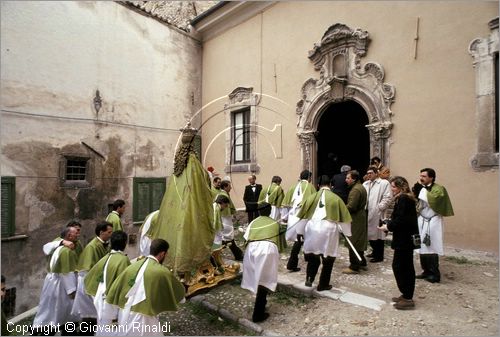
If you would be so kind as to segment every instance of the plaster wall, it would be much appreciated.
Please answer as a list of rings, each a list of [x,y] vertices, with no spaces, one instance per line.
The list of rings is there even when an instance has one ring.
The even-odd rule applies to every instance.
[[[42,245],[57,236],[70,219],[78,218],[83,225],[81,240],[85,243],[93,237],[95,224],[106,217],[109,203],[119,198],[126,200],[127,208],[122,220],[128,233],[137,233],[138,227],[133,224],[133,177],[168,177],[173,169],[173,157],[180,129],[201,106],[201,46],[196,40],[179,30],[137,13],[115,2],[108,1],[28,2],[2,1],[1,6],[1,161],[0,168],[2,176],[16,177],[16,234],[25,234],[27,238],[16,240],[2,240],[2,272],[7,278],[9,287],[17,287],[17,313],[36,305],[46,271]],[[61,188],[60,160],[67,154],[88,156],[92,164],[92,182],[89,188],[75,189]],[[99,111],[93,106],[97,89],[102,101]]]

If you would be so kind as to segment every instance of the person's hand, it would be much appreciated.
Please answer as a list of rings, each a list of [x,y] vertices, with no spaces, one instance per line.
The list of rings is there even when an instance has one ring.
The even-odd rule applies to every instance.
[[[74,250],[76,247],[74,243],[74,242],[66,240],[63,240],[62,244],[66,247],[70,249]]]
[[[388,231],[387,225],[385,224],[384,224],[380,226],[379,225],[378,229],[384,231]]]

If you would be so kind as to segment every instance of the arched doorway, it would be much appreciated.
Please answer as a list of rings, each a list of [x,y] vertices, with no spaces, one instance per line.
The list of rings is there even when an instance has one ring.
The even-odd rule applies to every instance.
[[[370,140],[369,131],[366,126],[369,122],[368,117],[362,106],[354,101],[350,100],[342,102],[331,104],[324,110],[318,123],[316,136],[317,146],[317,160],[316,171],[317,177],[323,174],[329,175],[331,178],[335,174],[339,173],[341,165],[348,165],[357,170],[363,175],[365,172],[370,160]]]

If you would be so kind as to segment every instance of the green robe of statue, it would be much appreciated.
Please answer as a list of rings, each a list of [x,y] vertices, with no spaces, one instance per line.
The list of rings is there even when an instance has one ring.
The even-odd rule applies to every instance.
[[[110,251],[109,247],[105,247],[98,237],[96,237],[91,241],[89,242],[80,255],[78,259],[77,271],[88,271],[103,257]]]
[[[95,297],[100,282],[105,281],[106,283],[106,289],[109,289],[112,283],[130,264],[129,258],[120,251],[112,251],[99,260],[89,271],[85,277],[84,282],[85,286],[85,290],[87,294]],[[106,280],[103,280],[104,270],[107,262]]]
[[[162,238],[170,244],[169,252],[165,261],[175,272],[191,272],[210,257],[215,231],[213,227],[213,201],[208,174],[194,153],[189,153],[187,164],[179,176],[172,175],[168,182],[167,188],[161,204],[156,226],[152,226],[150,234],[151,239]]]
[[[177,280],[173,273],[164,266],[160,264],[152,256],[139,260],[127,267],[116,279],[106,293],[106,302],[116,305],[123,309],[127,301],[126,295],[135,283],[139,272],[144,263],[148,262],[144,275],[144,285],[146,298],[142,301],[132,306],[131,311],[150,316],[155,316],[166,311],[176,311],[178,307],[178,303],[184,298],[185,294],[184,287],[181,282]]]
[[[109,213],[106,219],[106,221],[112,224],[113,226],[113,231],[119,231],[117,230],[123,231],[123,228],[119,214],[115,211],[111,211],[113,212]]]

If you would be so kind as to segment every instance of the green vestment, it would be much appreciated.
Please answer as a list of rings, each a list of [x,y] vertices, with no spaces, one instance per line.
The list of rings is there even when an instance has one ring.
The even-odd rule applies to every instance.
[[[262,240],[273,242],[280,249],[279,240],[280,226],[277,221],[267,216],[260,216],[250,223],[250,225],[248,234],[247,243],[253,241],[264,241]]]
[[[450,200],[449,196],[445,187],[434,183],[432,186],[431,190],[427,192],[427,197],[429,205],[433,211],[437,213],[442,216],[453,216],[454,214],[453,208]]]
[[[114,210],[113,212],[109,213],[106,219],[106,221],[112,224],[113,226],[113,231],[119,231],[117,230],[123,231],[123,228],[120,217],[119,216]]]
[[[130,264],[129,258],[122,253],[124,252],[113,251],[106,255],[101,259],[91,268],[87,274],[84,279],[85,290],[88,295],[95,296],[100,282],[103,282],[104,273],[104,269],[107,262],[106,277],[106,289],[108,289],[121,272],[127,268]]]
[[[297,216],[302,219],[312,219],[317,206],[323,193],[325,194],[325,205],[320,204],[320,207],[326,207],[326,217],[323,219],[336,222],[349,223],[353,220],[347,208],[341,198],[334,193],[327,189],[322,188],[317,192],[306,199]]]
[[[236,209],[229,195],[226,191],[221,189],[217,195],[216,198],[219,194],[220,195],[226,196],[229,200],[229,205],[225,209],[221,211],[221,215],[224,216],[231,216],[236,213]]]
[[[103,257],[110,251],[109,247],[105,247],[98,237],[96,237],[91,241],[90,241],[79,256],[77,270],[80,271],[88,271]]]
[[[207,171],[203,167],[194,153],[190,153],[187,165],[179,176],[172,175],[168,182],[167,188],[161,204],[156,226],[151,226],[151,239],[160,238],[166,240],[170,246],[165,263],[178,272],[191,272],[210,257],[215,231],[213,227],[213,199],[210,188],[210,183]]]
[[[70,249],[66,247],[62,247],[60,250],[58,259],[54,265],[49,271],[53,273],[65,274],[77,271],[77,263],[78,259],[75,251]]]
[[[293,207],[294,195],[295,190],[298,184],[302,185],[301,186],[301,190],[303,195],[302,198],[303,202],[308,197],[316,192],[316,190],[314,186],[306,180],[302,180],[290,188],[287,192],[283,200],[282,205],[286,207]]]
[[[267,195],[268,197],[268,203],[273,206],[278,207],[278,208],[282,206],[282,203],[285,196],[283,190],[281,186],[275,183],[272,183],[268,188],[264,189],[261,190],[258,201],[259,203],[267,201],[266,200]]]
[[[178,303],[184,298],[185,294],[184,287],[181,282],[176,279],[172,272],[152,258],[148,257],[136,262],[127,267],[116,279],[111,286],[106,292],[106,302],[116,305],[123,309],[127,301],[126,295],[135,282],[139,271],[145,262],[149,260],[144,275],[144,282],[146,299],[132,306],[131,311],[150,316],[155,316],[166,311],[176,311],[178,307]]]

